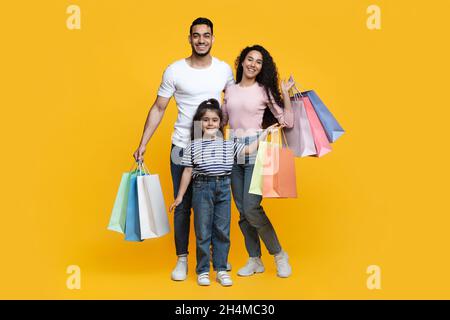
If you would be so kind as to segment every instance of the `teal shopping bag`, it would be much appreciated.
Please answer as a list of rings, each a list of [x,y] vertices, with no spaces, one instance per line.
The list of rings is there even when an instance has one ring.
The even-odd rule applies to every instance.
[[[125,240],[130,241],[141,241],[140,225],[139,214],[138,195],[137,190],[137,176],[141,173],[138,169],[137,171],[132,172],[129,181],[129,188],[127,206],[126,214],[125,231]]]

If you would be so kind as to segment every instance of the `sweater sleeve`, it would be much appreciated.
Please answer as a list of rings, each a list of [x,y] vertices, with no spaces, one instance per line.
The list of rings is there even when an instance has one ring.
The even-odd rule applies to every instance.
[[[279,124],[284,125],[288,128],[292,128],[294,123],[294,116],[292,110],[286,110],[282,108],[276,103],[274,98],[272,94],[270,92],[270,97],[272,98],[267,100],[267,104],[272,113],[277,120],[278,120]]]
[[[227,95],[227,91],[225,91],[223,102],[221,108],[223,116],[223,126],[226,126],[228,123],[229,117],[227,109],[227,100],[228,96]]]

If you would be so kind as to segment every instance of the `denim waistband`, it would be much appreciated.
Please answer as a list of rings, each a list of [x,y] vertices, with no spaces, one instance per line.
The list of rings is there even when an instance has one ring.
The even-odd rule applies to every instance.
[[[230,179],[230,175],[215,176],[211,176],[199,175],[193,178],[194,181],[214,181],[225,180]]]
[[[243,143],[247,145],[251,143],[257,139],[259,137],[256,135],[252,135],[254,136],[235,137],[232,137],[232,139],[236,142]]]

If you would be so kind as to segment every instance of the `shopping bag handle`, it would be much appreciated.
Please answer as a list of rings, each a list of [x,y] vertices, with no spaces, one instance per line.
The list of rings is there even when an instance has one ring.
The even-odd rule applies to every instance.
[[[137,161],[133,161],[133,163],[129,171],[130,173],[134,171],[136,167],[137,170],[138,168],[138,163]]]
[[[284,131],[282,127],[278,127],[274,129],[273,130],[271,133],[271,143],[272,141],[273,132],[278,132],[281,131],[281,139],[282,141],[284,137],[284,141],[287,147],[289,148],[286,136],[285,135]],[[277,133],[276,138],[278,141],[279,142],[280,140],[279,134]],[[268,138],[269,137],[266,137],[266,142]],[[281,145],[282,145],[282,143],[277,143]]]
[[[141,176],[143,171],[144,175],[150,175],[150,172],[142,160],[137,161],[138,164],[139,173]]]
[[[294,101],[299,101],[299,95],[302,99],[304,97],[301,91],[297,88],[297,84],[293,78],[292,74],[290,77],[294,82],[294,86],[289,90],[291,91],[293,95]],[[300,87],[301,89],[301,86]]]

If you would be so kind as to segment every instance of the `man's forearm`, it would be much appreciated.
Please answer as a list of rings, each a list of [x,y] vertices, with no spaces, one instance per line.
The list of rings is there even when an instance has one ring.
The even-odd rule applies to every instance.
[[[148,114],[145,124],[143,134],[141,139],[140,146],[146,146],[153,135],[163,117],[165,110],[160,108],[159,109],[157,105],[153,105]]]

